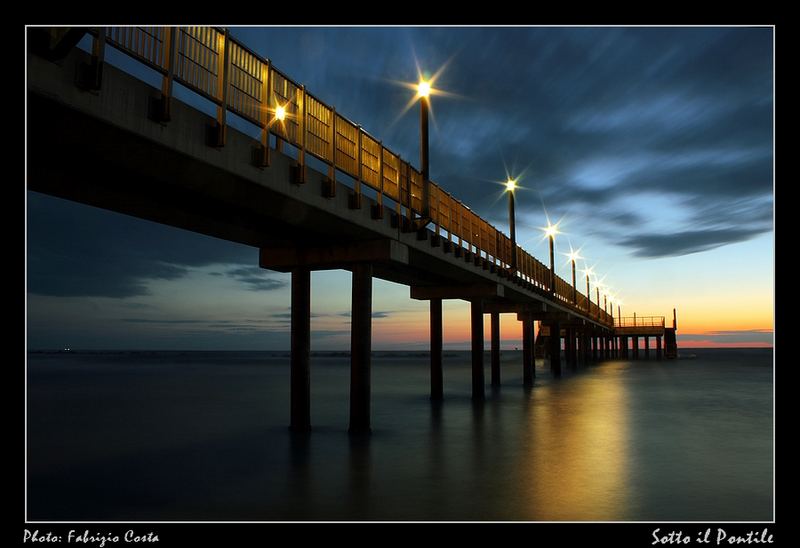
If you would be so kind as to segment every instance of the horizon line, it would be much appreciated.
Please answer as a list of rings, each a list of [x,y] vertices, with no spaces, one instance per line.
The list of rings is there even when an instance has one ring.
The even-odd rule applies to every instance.
[[[49,348],[26,349],[27,353],[49,352],[58,353],[97,352],[273,352],[290,353],[291,349],[182,349],[178,348],[172,349],[142,349],[120,348],[114,349],[92,348],[71,348],[67,349]],[[725,346],[684,347],[684,349],[699,350],[769,349],[774,351],[774,345],[767,346],[751,345]],[[430,349],[372,349],[371,353],[380,352],[430,353]],[[350,349],[320,349],[311,350],[311,354],[323,352],[328,353],[343,353],[350,354]],[[471,352],[469,348],[442,349],[446,351]],[[515,349],[501,348],[501,352],[523,352],[521,348]],[[490,353],[490,349],[485,349],[483,353]]]

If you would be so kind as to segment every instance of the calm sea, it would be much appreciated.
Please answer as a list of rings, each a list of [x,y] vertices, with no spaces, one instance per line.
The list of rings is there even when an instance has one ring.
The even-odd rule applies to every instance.
[[[689,350],[678,361],[613,361],[565,372],[561,379],[552,379],[543,363],[538,363],[534,389],[523,390],[520,352],[502,352],[503,387],[496,391],[487,386],[485,404],[472,405],[469,352],[445,352],[445,402],[434,405],[429,399],[428,355],[420,353],[376,353],[373,359],[372,434],[367,440],[348,437],[349,357],[339,353],[312,356],[312,433],[305,437],[289,433],[289,354],[264,352],[164,352],[28,354],[28,518],[34,520],[355,520],[467,520],[740,521],[773,519],[773,361],[771,349]]]

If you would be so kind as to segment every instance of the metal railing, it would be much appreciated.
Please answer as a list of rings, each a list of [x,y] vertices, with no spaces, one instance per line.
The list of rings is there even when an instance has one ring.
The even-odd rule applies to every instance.
[[[264,166],[269,165],[269,134],[297,148],[299,165],[304,166],[306,153],[328,165],[328,177],[335,183],[337,170],[354,178],[353,192],[360,195],[362,183],[376,192],[378,204],[383,205],[384,197],[393,200],[397,214],[411,220],[423,218],[423,182],[422,173],[357,124],[346,118],[272,65],[270,60],[260,56],[230,36],[227,29],[212,27],[110,27],[90,29],[96,44],[102,40],[164,75],[162,95],[169,102],[173,80],[217,104],[217,123],[222,129],[219,146],[224,145],[225,112],[231,111],[261,129],[261,144],[264,151]],[[429,189],[429,215],[436,234],[504,269],[511,268],[513,251],[510,238],[483,219],[465,204],[431,181]],[[586,313],[586,297],[578,292],[576,299],[571,285],[556,275],[554,288],[550,288],[550,269],[517,245],[517,277],[580,312]],[[588,314],[603,323],[611,325],[611,317],[591,302]],[[278,120],[278,109],[282,110],[283,120]]]
[[[644,316],[640,317],[634,316],[632,317],[627,317],[615,318],[614,323],[615,327],[665,327],[665,316]]]

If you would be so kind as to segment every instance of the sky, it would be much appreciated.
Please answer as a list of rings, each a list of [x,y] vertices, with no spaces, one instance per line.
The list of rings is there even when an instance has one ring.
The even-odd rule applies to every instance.
[[[508,211],[500,183],[509,175],[520,178],[516,199],[517,242],[545,264],[549,253],[540,227],[558,219],[556,273],[571,281],[570,267],[563,253],[575,247],[619,298],[622,316],[678,316],[679,347],[772,346],[774,322],[774,69],[772,28],[597,28],[531,27],[509,28],[232,28],[231,34],[401,155],[419,164],[419,115],[416,107],[405,109],[414,93],[401,84],[441,70],[434,86],[449,93],[431,98],[430,177],[507,234]],[[258,249],[27,191],[27,343],[29,349],[284,350],[289,348],[289,275],[258,268]],[[428,302],[410,300],[407,287],[375,279],[373,290],[373,350],[428,349]],[[312,274],[312,351],[349,349],[350,272],[329,271]],[[469,304],[463,301],[445,301],[444,347],[469,349]],[[158,76],[108,47],[106,60],[158,86]],[[503,348],[521,347],[521,327],[512,314],[501,316]],[[212,114],[212,106],[177,85],[176,97]],[[233,117],[231,125],[255,136],[254,128]]]

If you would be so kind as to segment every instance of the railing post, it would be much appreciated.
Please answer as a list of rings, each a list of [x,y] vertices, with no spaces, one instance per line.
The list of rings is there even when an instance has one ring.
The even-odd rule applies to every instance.
[[[336,109],[332,107],[331,110],[331,125],[330,148],[330,163],[328,167],[328,172],[327,177],[323,182],[323,195],[327,198],[334,198],[336,191],[336,138],[337,134],[336,121]]]
[[[96,35],[93,40],[91,58],[88,64],[82,63],[77,66],[76,85],[80,88],[87,91],[99,91],[102,86],[102,75],[103,69],[106,38],[106,27],[96,27]]]
[[[153,100],[151,111],[151,118],[158,122],[165,123],[171,121],[171,102],[174,74],[177,61],[177,35],[180,31],[179,27],[165,27],[164,56],[165,73],[162,78],[162,89],[160,98]]]
[[[353,194],[351,193],[349,207],[352,209],[361,209],[361,192],[362,170],[362,131],[361,126],[356,126],[357,132],[357,154],[358,170],[357,168],[358,175],[354,181]],[[409,201],[411,192],[409,183]]]
[[[437,189],[436,201],[433,207],[437,215],[438,220],[434,223],[435,229],[435,237],[431,241],[433,246],[438,246],[440,239],[440,226],[439,222],[440,218],[438,214],[439,212],[439,206],[441,194],[443,192],[441,188]],[[433,219],[433,213],[429,212],[429,216]]]
[[[222,40],[221,51],[218,51],[218,78],[217,95],[220,102],[217,107],[217,115],[215,125],[211,128],[209,143],[212,147],[220,148],[225,146],[227,126],[226,122],[227,106],[227,98],[229,83],[228,77],[229,71],[229,45],[228,43],[229,35],[227,27],[222,34]]]
[[[383,219],[383,197],[384,191],[383,168],[383,148],[382,141],[379,141],[378,166],[378,179],[377,202],[372,209],[372,219]]]
[[[271,61],[266,59],[263,70],[262,81],[262,119],[263,127],[260,134],[260,145],[259,154],[255,164],[259,167],[269,167],[271,162],[269,140],[272,117],[270,110],[272,92],[271,71]]]
[[[306,181],[306,164],[305,160],[306,152],[306,137],[307,119],[306,96],[305,86],[301,84],[298,105],[298,130],[300,133],[300,144],[297,163],[292,168],[292,183],[297,184],[304,184]]]
[[[406,232],[410,230],[413,215],[411,205],[411,191],[410,168],[408,163],[404,161],[400,164],[402,171],[399,177],[400,191],[400,199],[405,209],[405,214],[400,221],[401,231]]]

